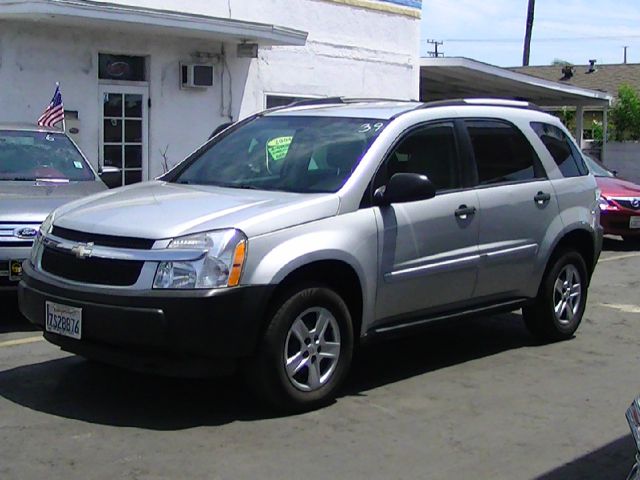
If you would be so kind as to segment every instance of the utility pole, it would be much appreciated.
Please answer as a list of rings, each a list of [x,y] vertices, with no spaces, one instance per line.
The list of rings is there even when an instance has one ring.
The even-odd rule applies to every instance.
[[[530,51],[532,35],[534,21],[535,5],[535,0],[528,0],[528,8],[526,28],[524,44],[523,59],[523,66],[528,66],[530,58]]]
[[[427,41],[428,44],[434,45],[434,50],[432,51],[427,52],[430,56],[435,58],[444,57],[444,52],[440,52],[439,50],[439,46],[443,46],[443,42],[435,40],[429,39]]]
[[[623,47],[624,51],[624,64],[627,64],[627,51],[629,47],[627,46],[625,46]]]

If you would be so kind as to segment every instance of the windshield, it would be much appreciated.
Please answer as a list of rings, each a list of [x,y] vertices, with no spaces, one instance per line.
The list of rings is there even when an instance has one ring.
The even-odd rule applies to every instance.
[[[61,133],[38,132],[32,131],[14,131],[0,130],[0,180],[34,181],[39,180],[66,181],[89,181],[96,180],[93,173],[78,150],[67,136]]]
[[[597,177],[614,177],[615,175],[604,167],[598,162],[588,155],[583,155],[588,166],[593,175]]]
[[[210,144],[172,180],[177,183],[214,185],[235,188],[257,189],[307,193],[332,192],[339,190],[349,177],[362,157],[386,125],[386,121],[369,119],[290,116],[269,116],[256,118]]]

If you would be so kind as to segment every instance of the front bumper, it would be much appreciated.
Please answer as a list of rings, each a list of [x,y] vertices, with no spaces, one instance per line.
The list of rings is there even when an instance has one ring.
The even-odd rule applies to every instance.
[[[630,229],[630,218],[634,216],[640,216],[640,212],[626,211],[622,211],[605,211],[601,212],[600,222],[604,229],[604,233],[607,234],[625,236],[640,236],[640,229]]]
[[[20,310],[29,321],[45,330],[45,302],[50,301],[69,306],[82,308],[82,340],[77,340],[46,332],[44,338],[63,349],[86,357],[136,370],[157,372],[181,376],[197,376],[230,372],[234,367],[237,360],[252,354],[257,345],[273,286],[256,286],[200,291],[169,291],[155,290],[139,291],[124,289],[91,289],[84,287],[72,288],[55,284],[49,278],[34,270],[29,262],[25,262],[23,278],[18,291]]]
[[[13,279],[10,274],[11,266],[11,262],[18,261],[22,262],[30,256],[31,246],[27,246],[25,247],[4,247],[0,248],[0,292],[5,291],[15,291],[18,285],[18,281]]]

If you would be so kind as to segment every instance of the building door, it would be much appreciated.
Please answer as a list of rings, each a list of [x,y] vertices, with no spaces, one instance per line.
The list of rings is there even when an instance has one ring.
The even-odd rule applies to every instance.
[[[149,179],[148,152],[148,106],[149,90],[146,86],[101,85],[99,98],[101,111],[100,152],[100,166],[105,167],[115,167],[120,169],[122,177],[122,185],[128,185]]]

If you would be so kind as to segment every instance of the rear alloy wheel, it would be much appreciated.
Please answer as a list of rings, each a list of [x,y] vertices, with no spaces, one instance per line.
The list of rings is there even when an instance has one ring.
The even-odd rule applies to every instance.
[[[576,251],[566,250],[555,256],[542,281],[537,298],[532,306],[523,308],[523,316],[526,326],[534,336],[544,341],[559,341],[571,338],[580,324],[585,310],[587,296],[588,278],[586,265],[582,256]]]
[[[308,286],[293,291],[284,297],[272,316],[257,354],[249,363],[246,371],[250,386],[274,406],[279,409],[291,412],[310,410],[321,406],[332,400],[348,372],[353,351],[353,329],[350,313],[343,299],[332,289],[322,286]]]

